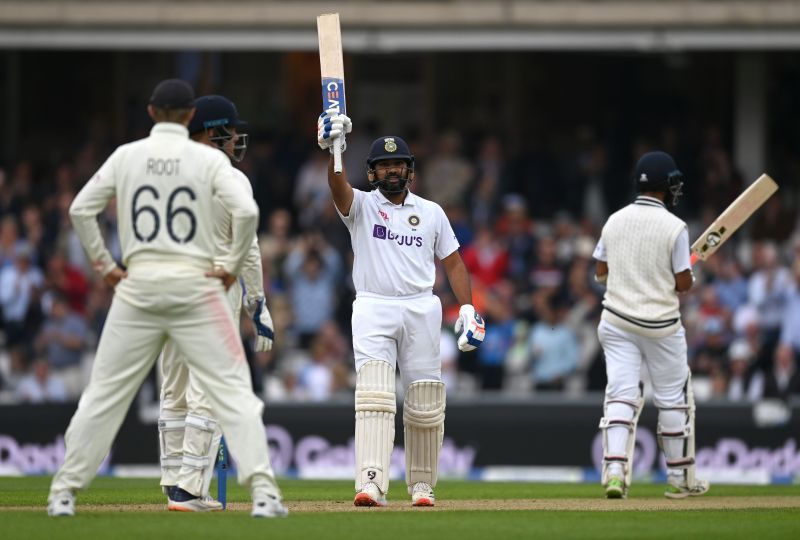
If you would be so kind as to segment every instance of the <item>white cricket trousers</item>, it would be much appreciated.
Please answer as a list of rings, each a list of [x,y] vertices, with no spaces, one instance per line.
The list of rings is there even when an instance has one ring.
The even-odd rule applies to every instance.
[[[407,297],[385,297],[368,293],[359,292],[353,304],[352,323],[353,342],[356,373],[369,360],[380,360],[388,362],[396,370],[399,366],[404,392],[412,382],[422,380],[441,380],[440,339],[441,335],[442,307],[440,299],[429,292]]]
[[[605,353],[607,377],[606,397],[636,401],[639,397],[639,386],[642,362],[646,363],[652,383],[654,403],[657,408],[666,408],[685,404],[684,388],[689,374],[685,331],[682,326],[673,334],[660,338],[647,337],[624,330],[601,319],[598,329],[598,337]]]
[[[162,386],[161,391],[161,412],[163,416],[171,417],[184,416],[187,412],[206,417],[215,418],[209,401],[204,394],[195,377],[191,374],[174,341],[168,340],[164,347],[161,357]],[[243,289],[238,280],[227,291],[227,304],[232,311],[234,324],[238,329],[241,313]]]
[[[238,465],[239,482],[256,491],[280,497],[269,459],[265,432],[262,420],[263,402],[253,394],[249,372],[239,334],[221,286],[210,290],[206,279],[201,295],[191,281],[176,282],[159,297],[150,290],[144,295],[151,304],[147,308],[137,307],[115,295],[98,347],[90,381],[82,396],[65,435],[66,451],[64,463],[53,479],[51,493],[86,488],[110,448],[133,398],[168,338],[174,341],[211,405]],[[125,283],[125,289],[137,290],[133,283]]]

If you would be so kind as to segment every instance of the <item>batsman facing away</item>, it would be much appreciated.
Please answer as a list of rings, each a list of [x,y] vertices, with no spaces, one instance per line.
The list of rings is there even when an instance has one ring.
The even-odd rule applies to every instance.
[[[682,192],[683,178],[672,157],[663,152],[650,152],[640,158],[635,169],[635,182],[638,195],[634,202],[609,217],[594,252],[597,281],[607,284],[598,336],[606,358],[607,382],[603,417],[600,422],[604,451],[602,480],[607,498],[625,498],[631,485],[636,427],[644,403],[640,380],[641,363],[646,363],[652,380],[654,403],[659,410],[657,436],[666,459],[669,481],[664,495],[669,498],[683,498],[702,495],[709,490],[709,483],[695,478],[695,406],[687,357],[687,343],[680,317],[678,295],[689,291],[694,281],[690,260],[689,240],[686,224],[667,209],[676,205]]]
[[[405,437],[406,482],[413,506],[434,506],[439,455],[444,432],[445,388],[441,378],[440,339],[442,316],[441,301],[432,292],[435,276],[435,258],[440,258],[452,289],[461,306],[455,327],[460,351],[470,351],[479,346],[485,337],[484,322],[472,305],[469,275],[458,251],[459,244],[444,212],[439,205],[411,193],[408,188],[414,177],[414,158],[404,140],[395,136],[380,137],[373,142],[366,160],[368,179],[373,190],[368,192],[352,189],[344,169],[339,175],[334,169],[333,144],[346,150],[345,134],[352,130],[351,120],[336,109],[328,109],[318,119],[318,143],[321,148],[332,151],[328,172],[328,181],[337,211],[350,232],[354,255],[353,279],[356,291],[352,319],[356,380],[355,402],[356,506],[386,506],[396,411],[395,370],[399,368],[404,391],[403,418]]]

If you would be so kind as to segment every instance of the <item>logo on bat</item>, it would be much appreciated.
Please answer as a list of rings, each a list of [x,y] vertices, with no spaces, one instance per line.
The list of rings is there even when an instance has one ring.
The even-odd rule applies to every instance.
[[[706,239],[706,243],[711,247],[715,247],[721,243],[721,238],[720,234],[716,232],[711,232],[713,233],[709,233]]]

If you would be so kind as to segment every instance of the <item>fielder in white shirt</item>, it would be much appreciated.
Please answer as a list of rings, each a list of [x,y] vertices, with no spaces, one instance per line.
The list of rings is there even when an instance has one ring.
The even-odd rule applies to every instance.
[[[461,306],[456,327],[459,348],[463,351],[473,350],[481,344],[485,335],[484,322],[472,305],[469,275],[458,251],[459,246],[445,213],[439,205],[408,192],[408,184],[414,179],[414,158],[402,138],[387,136],[373,141],[367,160],[368,179],[374,191],[366,192],[352,189],[345,172],[334,174],[332,156],[328,170],[328,181],[336,208],[350,232],[354,255],[353,279],[356,290],[352,319],[356,377],[355,408],[356,493],[355,506],[385,506],[389,482],[390,460],[393,446],[396,407],[395,370],[399,368],[405,396],[403,415],[405,437],[406,481],[413,506],[433,506],[439,456],[444,431],[445,387],[441,376],[440,343],[442,308],[439,298],[432,293],[435,276],[435,258],[440,259],[454,293]],[[351,119],[330,109],[321,115],[318,122],[318,142],[321,148],[330,149],[334,139],[340,138],[345,149],[345,134],[351,131]]]
[[[168,497],[167,510],[197,512],[222,510],[222,504],[211,497],[209,491],[222,434],[210,402],[178,351],[175,343],[171,340],[165,345],[161,358],[162,387],[159,423],[159,443],[161,452],[162,488]],[[221,95],[207,95],[194,100],[195,113],[187,128],[192,139],[208,146],[220,149],[233,162],[241,162],[247,149],[248,135],[237,130],[247,123],[240,120],[234,103]],[[254,233],[242,267],[241,280],[236,280],[228,290],[227,296],[234,322],[238,324],[243,304],[243,295],[246,290],[245,309],[256,327],[255,352],[271,350],[274,336],[271,317],[265,303],[261,257],[257,238]],[[215,264],[223,264],[230,251],[232,243],[232,215],[219,199],[214,200],[214,228]],[[252,188],[248,178],[238,169],[230,167],[237,184],[252,198]]]
[[[655,406],[659,409],[657,435],[668,467],[668,484],[664,495],[669,498],[683,498],[702,495],[709,490],[709,483],[695,478],[695,407],[688,364],[685,332],[680,319],[678,294],[690,290],[694,280],[691,268],[688,233],[685,223],[668,211],[667,205],[674,206],[681,194],[683,177],[671,156],[659,151],[644,154],[636,164],[635,179],[638,196],[634,202],[610,216],[604,227],[593,257],[597,260],[596,280],[607,284],[598,336],[605,353],[607,380],[603,417],[599,427],[603,432],[604,454],[602,480],[607,498],[625,498],[631,485],[636,426],[644,403],[641,390],[641,366],[644,361],[651,376]]]
[[[81,190],[70,207],[71,221],[94,267],[116,292],[100,339],[90,380],[65,435],[66,451],[64,463],[52,480],[47,509],[51,516],[74,516],[76,491],[87,487],[109,448],[138,389],[168,338],[176,344],[214,411],[239,465],[239,481],[251,487],[253,517],[286,516],[269,459],[262,417],[263,404],[252,392],[249,372],[238,331],[224,292],[239,273],[255,233],[259,210],[253,200],[238,184],[227,157],[221,151],[189,140],[187,126],[194,112],[194,92],[184,80],[169,79],[156,86],[147,111],[156,124],[148,137],[119,147]],[[118,267],[105,246],[96,219],[110,201],[116,197],[124,270]],[[229,254],[215,265],[214,206],[217,197],[231,214],[232,241]]]

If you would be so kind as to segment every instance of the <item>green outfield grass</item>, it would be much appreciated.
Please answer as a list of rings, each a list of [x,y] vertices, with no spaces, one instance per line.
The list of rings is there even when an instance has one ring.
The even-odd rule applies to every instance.
[[[87,509],[85,505],[164,504],[156,480],[99,478],[78,497],[78,515],[74,518],[51,519],[45,515],[45,506],[49,478],[0,478],[0,539],[54,538],[119,540],[130,538],[189,540],[203,538],[266,539],[301,538],[305,540],[362,539],[370,540],[409,539],[415,536],[445,540],[528,538],[605,538],[612,540],[623,538],[724,538],[729,539],[800,538],[800,508],[669,511],[580,511],[504,510],[499,503],[496,510],[431,512],[423,510],[411,512],[389,512],[364,509],[358,512],[297,512],[282,520],[254,520],[246,513],[185,514],[162,511],[114,512]],[[602,491],[598,485],[566,484],[489,483],[443,481],[436,491],[439,500],[548,499],[602,498]],[[353,494],[351,482],[282,480],[281,485],[287,502],[331,500],[340,501],[347,510]],[[714,486],[706,498],[723,498],[800,497],[800,485],[788,486]],[[638,499],[662,499],[663,485],[635,485],[629,503]],[[394,505],[406,505],[408,500],[400,483],[395,482],[389,498]],[[229,485],[229,502],[247,502],[247,493],[236,485]]]

